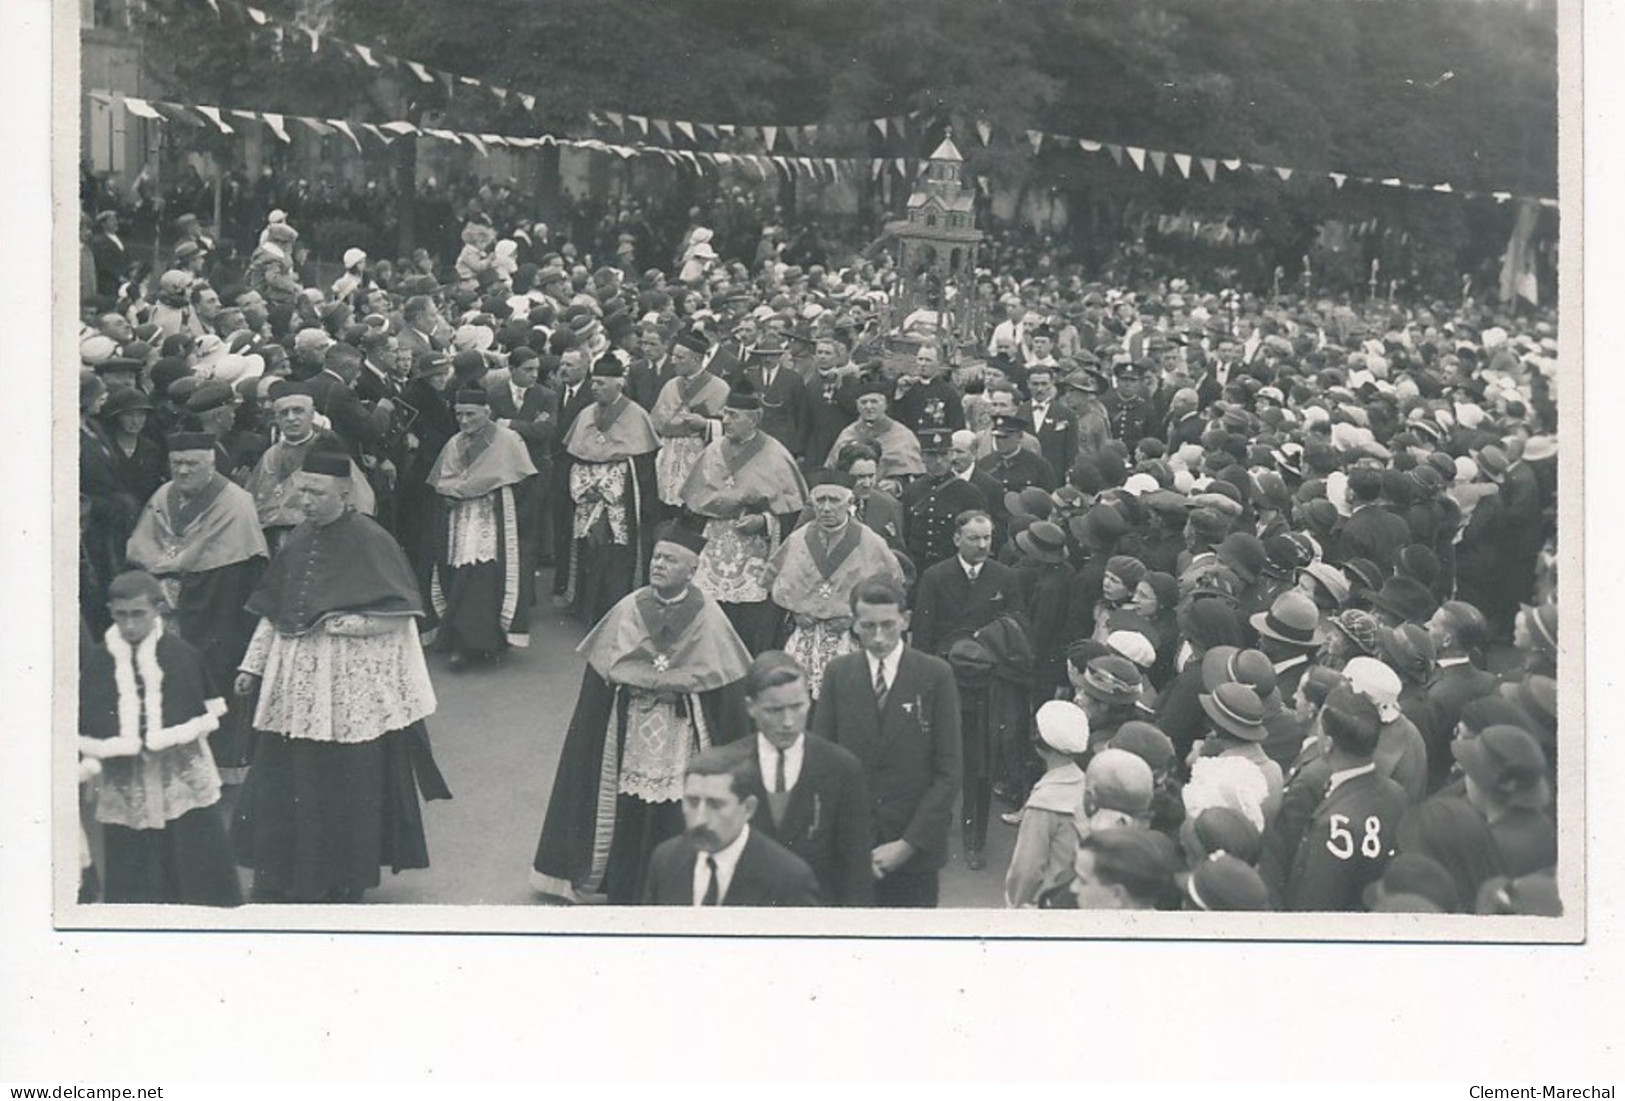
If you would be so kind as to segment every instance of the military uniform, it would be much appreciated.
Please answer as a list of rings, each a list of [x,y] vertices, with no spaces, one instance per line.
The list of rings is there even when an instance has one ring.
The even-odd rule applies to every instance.
[[[1008,457],[996,450],[977,460],[976,469],[997,481],[1005,492],[1016,492],[1035,485],[1051,492],[1056,488],[1055,473],[1045,459],[1038,454],[1019,448]],[[1025,430],[1025,423],[1019,416],[995,416],[994,436],[1013,434]]]
[[[921,571],[955,554],[955,519],[962,511],[987,508],[982,495],[972,484],[950,473],[937,478],[926,476],[914,481],[905,489],[902,501],[905,514],[905,544],[908,553]]]
[[[1108,403],[1109,425],[1112,437],[1120,441],[1132,451],[1142,439],[1158,435],[1159,428],[1153,402],[1142,396],[1123,397],[1113,392]]]

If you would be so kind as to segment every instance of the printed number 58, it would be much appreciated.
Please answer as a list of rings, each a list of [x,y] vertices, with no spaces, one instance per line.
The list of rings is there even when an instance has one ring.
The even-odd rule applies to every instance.
[[[1326,842],[1326,849],[1341,861],[1351,859],[1355,853],[1356,845],[1353,834],[1347,829],[1350,820],[1346,815],[1334,814],[1329,819],[1329,836]],[[1367,859],[1374,859],[1382,855],[1381,820],[1376,816],[1370,816],[1365,819],[1363,835],[1358,846],[1360,854]]]

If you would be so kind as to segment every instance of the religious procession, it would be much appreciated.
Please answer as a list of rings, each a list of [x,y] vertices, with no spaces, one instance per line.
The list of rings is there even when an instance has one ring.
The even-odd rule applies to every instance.
[[[258,186],[84,186],[78,357],[81,903],[385,904],[399,882],[438,902],[603,905],[1558,914],[1557,315],[1537,200],[1489,201],[1502,254],[1434,280],[1361,256],[1336,283],[1321,256],[1349,244],[1323,227],[1316,252],[1246,270],[1227,258],[1264,247],[1236,233],[1172,250],[1154,219],[1110,236],[998,211],[972,164],[991,141],[975,121],[910,116],[879,133],[917,146],[867,224],[848,224],[767,184],[669,196],[543,198],[514,178],[470,174],[441,187],[408,252],[375,243],[425,208],[366,180],[342,222],[320,212],[306,181],[267,166]],[[171,107],[138,100],[146,127],[177,128]]]

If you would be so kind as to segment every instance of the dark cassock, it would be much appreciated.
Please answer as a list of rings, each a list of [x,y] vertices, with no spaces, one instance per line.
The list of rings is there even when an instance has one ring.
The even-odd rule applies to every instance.
[[[572,503],[570,557],[561,567],[567,571],[565,597],[587,622],[596,622],[620,599],[642,585],[650,544],[649,518],[655,498],[655,456],[661,442],[646,411],[619,391],[622,365],[609,356],[594,366],[594,391],[604,390],[603,398],[586,407],[577,417],[565,440],[570,459],[568,487]]]
[[[171,903],[229,906],[241,903],[240,889],[219,811],[222,782],[208,743],[226,709],[218,687],[211,683],[201,655],[155,617],[147,634],[132,644],[123,637],[118,626],[108,628],[101,646],[89,652],[80,671],[79,750],[81,758],[96,761],[93,795],[95,820],[104,828],[103,900],[112,903]]]
[[[701,452],[682,491],[686,509],[703,520],[706,542],[694,580],[695,586],[719,603],[753,655],[773,647],[782,615],[770,599],[767,565],[793,527],[807,501],[806,483],[794,458],[785,446],[758,426],[759,397],[746,382],[731,390],[724,416],[724,435]]]
[[[511,645],[528,646],[534,576],[525,577],[520,550],[522,513],[518,505],[526,481],[537,473],[522,437],[490,420],[488,398],[483,390],[465,390],[457,395],[454,406],[459,415],[470,414],[467,425],[445,445],[428,478],[441,501],[431,599],[437,621],[435,644],[455,655],[498,653]]]
[[[249,601],[248,610],[260,618],[240,671],[259,680],[254,763],[238,801],[232,836],[238,864],[255,870],[255,896],[266,901],[358,901],[365,890],[379,885],[382,865],[399,871],[430,866],[419,795],[431,800],[452,797],[433,760],[424,721],[437,708],[416,623],[424,610],[410,564],[394,539],[379,524],[347,507],[342,496],[351,468],[335,456],[313,452],[301,473],[323,492],[321,511],[290,533]]]
[[[832,658],[857,649],[851,630],[851,594],[858,583],[879,573],[902,587],[905,579],[899,561],[881,536],[855,518],[850,476],[825,470],[814,475],[810,492],[814,508],[814,519],[791,532],[770,560],[766,575],[773,603],[791,616],[792,626],[784,648],[803,669],[812,698],[817,699],[825,667]],[[839,509],[840,520],[826,523],[823,513]]]
[[[410,425],[405,442],[406,452],[400,467],[395,532],[414,567],[427,606],[434,569],[434,546],[439,499],[427,478],[445,445],[457,432],[457,424],[445,386],[451,370],[450,361],[430,352],[414,363],[412,376],[403,393],[403,412]]]
[[[313,448],[348,453],[341,439],[327,430],[313,429],[310,434],[295,442],[284,435],[267,448],[244,483],[244,487],[253,497],[259,522],[271,553],[276,551],[287,534],[305,518],[298,502],[295,476],[301,468],[306,454]],[[351,472],[355,496],[353,507],[363,515],[374,516],[375,500],[373,490],[353,460]]]
[[[651,853],[661,842],[683,831],[681,801],[687,764],[694,753],[741,737],[749,728],[738,684],[749,668],[750,654],[717,603],[687,581],[666,587],[663,572],[656,579],[666,590],[649,585],[621,599],[577,647],[588,663],[559,761],[531,874],[532,886],[547,895],[574,900],[601,892],[614,904],[632,904],[639,900]],[[690,575],[704,544],[703,537],[669,524],[658,535],[655,568],[660,571],[664,553],[683,558]]]
[[[255,619],[244,608],[265,567],[268,551],[251,494],[211,468],[215,439],[207,433],[177,433],[168,438],[173,478],[152,496],[137,522],[126,551],[129,563],[154,575],[162,585],[175,630],[201,654],[212,683],[229,684],[253,632]],[[240,707],[230,707],[212,744],[225,782],[238,783],[248,762],[248,730]]]

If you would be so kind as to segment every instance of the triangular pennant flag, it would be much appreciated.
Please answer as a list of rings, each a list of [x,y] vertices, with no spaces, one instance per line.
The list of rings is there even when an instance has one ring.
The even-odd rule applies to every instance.
[[[890,119],[890,125],[896,135],[901,137],[906,135],[905,123],[907,116],[898,116]]]
[[[390,144],[394,139],[393,135],[386,133],[382,128],[377,125],[369,123],[361,123],[360,126],[363,131],[368,133],[386,145]]]
[[[381,68],[381,65],[374,57],[371,49],[365,45],[355,44],[351,47],[357,56],[369,67],[374,68]]]
[[[641,134],[646,137],[648,135],[650,127],[648,118],[640,115],[629,115],[625,116],[632,121],[638,128]]]
[[[675,128],[686,137],[691,143],[697,141],[695,129],[692,123],[679,120],[674,123]]]
[[[479,152],[481,156],[489,156],[489,149],[485,142],[476,134],[459,132],[458,136],[471,145]]]
[[[817,174],[813,162],[811,158],[801,157],[796,159],[799,164],[805,167],[810,177]]]
[[[392,121],[381,124],[381,129],[403,136],[418,133],[418,128],[409,122],[401,121]]]
[[[228,113],[233,116],[242,119],[252,121],[259,121],[261,117],[259,113],[238,109],[231,109]]]
[[[279,113],[265,112],[260,116],[271,129],[278,139],[285,143],[291,143],[291,137],[286,129],[283,116]]]
[[[1044,135],[1039,131],[1030,129],[1025,132],[1028,140],[1032,147],[1034,154],[1040,153]]]
[[[207,1],[217,17],[221,16],[221,11],[217,0],[207,0]]]
[[[898,173],[902,175],[906,178],[908,174],[905,159],[903,158],[895,158],[893,163]]]
[[[508,93],[508,89],[492,85],[488,88],[497,99],[501,105],[505,106],[507,101]]]
[[[809,125],[803,128],[803,136],[806,142],[812,143],[817,140],[819,127],[815,124]]]
[[[1098,152],[1103,148],[1102,143],[1088,139],[1079,138],[1077,141],[1079,148],[1086,152]]]
[[[1126,149],[1136,168],[1143,172],[1147,150],[1141,148],[1129,146]]]
[[[200,128],[206,125],[193,114],[191,110],[183,105],[161,101],[153,101],[153,106],[165,119]]]
[[[434,83],[434,79],[425,66],[415,61],[408,60],[404,62],[409,69],[421,83],[430,84]]]
[[[209,106],[200,106],[195,109],[207,118],[224,134],[230,134],[235,132],[233,128],[224,121],[218,108]]]
[[[1512,199],[1512,194],[1504,191],[1498,191],[1490,193],[1498,204],[1504,204]]]
[[[459,145],[462,144],[461,139],[453,132],[448,130],[424,127],[421,132],[439,140],[446,141]]]
[[[1253,173],[1258,174],[1265,172],[1268,167],[1260,163],[1247,162],[1247,166]]]
[[[475,87],[481,87],[481,82],[474,78],[466,76],[457,76],[458,82],[464,85]]]
[[[665,142],[671,143],[671,131],[669,123],[665,120],[659,119],[655,119],[651,122],[653,126]]]
[[[335,129],[342,133],[351,140],[358,152],[362,150],[362,146],[358,138],[346,121],[334,119],[328,119],[327,122]]]
[[[738,128],[732,124],[718,124],[716,127],[717,132],[722,136],[732,138],[736,133]]]
[[[697,123],[696,126],[699,131],[714,139],[718,136],[718,128],[712,124],[706,123]]]
[[[1201,158],[1199,163],[1211,182],[1216,182],[1218,163],[1216,159],[1212,158]]]
[[[1432,190],[1443,193],[1450,193],[1454,190],[1450,184],[1448,182],[1433,186]]]
[[[1404,186],[1403,181],[1395,176],[1389,178],[1385,178],[1380,181],[1383,186],[1398,188]]]
[[[479,137],[489,145],[505,146],[509,145],[509,139],[501,135],[489,133],[480,133]]]
[[[975,125],[975,128],[981,143],[984,146],[988,145],[990,141],[992,130],[991,124],[984,120],[978,120]]]
[[[725,152],[706,153],[704,156],[711,158],[717,163],[722,164],[732,163],[735,158],[733,155]]]
[[[439,70],[433,70],[436,79],[440,82],[444,89],[449,100],[452,96],[456,79],[453,74]]]
[[[879,133],[883,140],[888,136],[887,125],[887,120],[883,118],[870,119],[870,125],[874,127]]]
[[[779,127],[773,126],[763,126],[761,131],[766,149],[770,151],[774,150]]]
[[[1158,151],[1149,151],[1148,154],[1156,174],[1160,176],[1164,173],[1167,156],[1166,153]]]
[[[265,12],[255,7],[249,6],[244,9],[249,18],[257,24],[262,26],[267,23],[268,17]]]
[[[1107,151],[1117,165],[1121,166],[1123,162],[1123,155],[1124,149],[1120,146],[1106,143],[1105,147]]]
[[[527,112],[533,112],[535,108],[536,96],[526,93],[519,93],[519,99]]]
[[[1278,176],[1283,182],[1290,180],[1294,170],[1289,167],[1276,166],[1275,171]]]
[[[605,112],[603,118],[619,129],[625,130],[625,116],[616,112]],[[597,116],[597,112],[589,112],[595,124],[602,125],[603,123]]]
[[[1184,178],[1189,179],[1191,174],[1192,159],[1191,155],[1175,153],[1173,157],[1176,166]]]
[[[1232,158],[1230,159],[1225,159],[1220,162],[1228,169],[1232,171],[1239,171],[1242,165],[1242,161],[1238,158]]]
[[[871,177],[876,180],[880,179],[885,167],[885,161],[881,159],[875,159],[871,161]]]
[[[303,124],[314,133],[325,138],[333,133],[333,129],[317,119],[300,116],[296,116],[297,120]]]
[[[1348,177],[1347,174],[1332,172],[1327,174],[1334,184],[1335,189],[1341,190]]]

